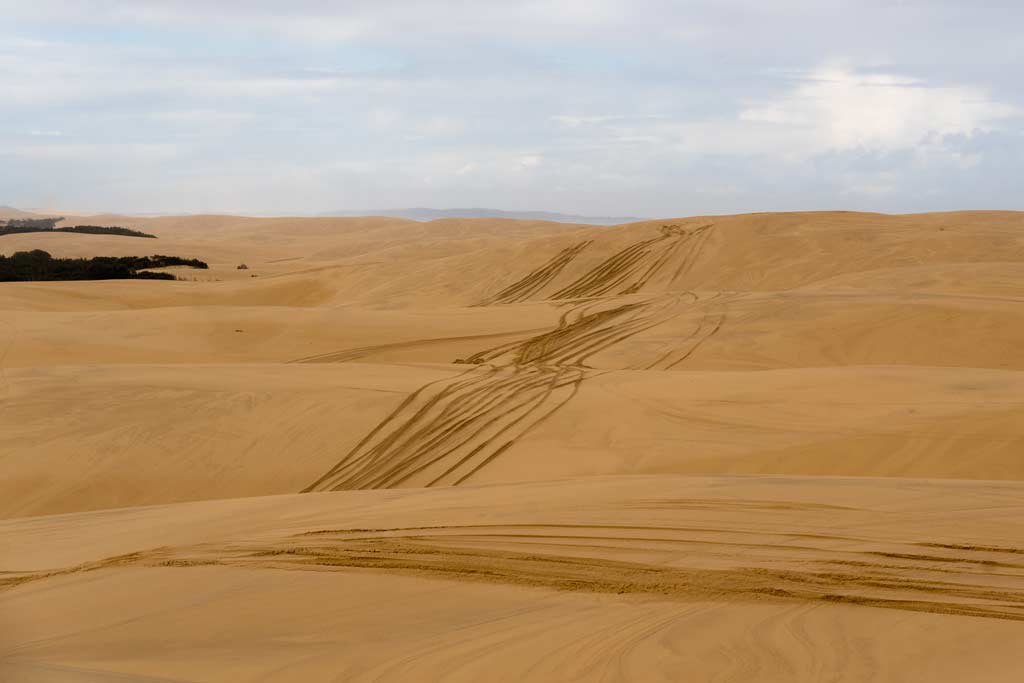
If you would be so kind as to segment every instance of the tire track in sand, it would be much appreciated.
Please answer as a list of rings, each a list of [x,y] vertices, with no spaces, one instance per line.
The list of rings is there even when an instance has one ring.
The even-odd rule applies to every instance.
[[[556,299],[568,294],[585,299],[570,303],[555,329],[521,340],[510,341],[453,362],[474,366],[452,378],[437,381],[416,390],[322,476],[305,488],[302,492],[418,486],[456,485],[463,483],[514,445],[519,439],[562,407],[575,395],[590,369],[586,360],[638,334],[670,321],[700,297],[691,292],[671,292],[640,299],[636,294],[672,260],[682,258],[673,280],[692,263],[711,226],[687,231],[678,226],[663,226],[659,236],[632,244],[549,298]],[[583,242],[565,249],[544,265],[487,300],[502,303],[524,300],[545,286],[591,242]],[[700,325],[695,333],[681,340],[681,345],[645,367],[671,367],[682,362],[721,327],[723,317],[713,326]],[[299,362],[341,361],[355,359],[378,347],[368,347],[307,358]],[[603,296],[614,288],[615,295]]]
[[[588,240],[564,249],[545,264],[496,294],[480,302],[477,306],[514,303],[526,300],[538,292],[558,276],[561,272],[576,256],[593,243],[593,240]]]
[[[617,511],[618,524],[598,521],[471,524],[444,524],[441,519],[436,526],[293,530],[256,541],[245,540],[149,549],[51,571],[21,573],[0,582],[1,589],[67,574],[123,567],[191,567],[216,565],[240,568],[327,571],[358,569],[415,574],[437,578],[523,585],[576,592],[651,595],[679,600],[760,601],[845,604],[899,610],[1024,622],[1024,550],[1008,547],[980,546],[890,534],[882,528],[868,527],[855,536],[829,533],[816,520],[823,507],[838,515],[863,515],[866,510],[828,506],[788,506],[779,501],[713,500],[652,501],[659,506],[679,502],[690,525],[643,525],[627,508]],[[748,507],[761,510],[763,523],[751,526]]]

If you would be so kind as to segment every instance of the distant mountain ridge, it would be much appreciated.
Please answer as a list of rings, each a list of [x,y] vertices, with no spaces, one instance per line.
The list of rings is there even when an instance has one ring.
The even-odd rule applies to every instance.
[[[641,218],[631,217],[586,216],[542,211],[507,211],[483,208],[461,208],[439,209],[420,207],[361,211],[337,211],[321,214],[325,216],[382,216],[402,218],[419,221],[428,221],[447,218],[491,218],[525,220],[538,220],[568,223],[578,223],[594,225],[612,225],[640,221]]]
[[[459,208],[439,209],[423,207],[353,211],[335,211],[313,214],[280,214],[295,216],[310,215],[324,217],[346,217],[379,216],[399,218],[423,222],[449,218],[482,218],[545,221],[593,225],[616,225],[641,221],[645,218],[626,216],[590,216],[542,211],[508,211],[484,208]],[[42,213],[38,210],[27,211],[0,204],[0,221],[9,219],[43,217],[52,214]],[[178,214],[153,213],[127,213],[111,215],[140,216],[191,215],[186,213]],[[232,213],[227,215],[247,215],[240,213]],[[65,213],[60,215],[74,215]]]

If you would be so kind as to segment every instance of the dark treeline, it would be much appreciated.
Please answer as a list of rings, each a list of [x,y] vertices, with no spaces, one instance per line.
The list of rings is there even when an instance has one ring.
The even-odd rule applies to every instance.
[[[8,229],[17,228],[28,228],[28,231],[53,230],[58,221],[64,220],[62,216],[54,218],[17,218],[9,219],[6,224]]]
[[[202,269],[209,268],[206,263],[197,259],[185,259],[180,257],[160,255],[137,257],[101,257],[70,259],[54,258],[42,249],[25,252],[17,252],[9,257],[0,254],[0,282],[23,281],[136,279],[154,279],[175,280],[174,274],[147,272],[143,269],[173,266],[186,266]]]
[[[104,234],[148,238],[157,238],[154,235],[127,228],[115,226],[108,227],[104,226],[81,225],[77,226],[61,228],[55,228],[55,232],[68,232],[90,234]]]
[[[58,228],[54,227],[59,218],[53,219],[12,219],[5,225],[0,225],[0,235],[39,232],[65,232],[87,234],[113,235],[149,238],[157,238],[153,235],[127,228],[114,226],[108,227],[104,226],[84,225]]]

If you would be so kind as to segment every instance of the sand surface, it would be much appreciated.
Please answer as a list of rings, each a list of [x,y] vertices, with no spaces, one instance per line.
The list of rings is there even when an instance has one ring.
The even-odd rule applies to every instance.
[[[668,219],[608,228],[508,220],[264,219],[223,216],[76,218],[73,223],[121,225],[157,234],[159,240],[61,233],[0,236],[0,254],[41,247],[56,256],[169,254],[206,260],[210,270],[170,269],[184,280],[1,284],[0,295],[0,679],[21,681],[520,680],[1021,680],[1024,613],[1024,213],[962,212],[908,216],[844,213],[765,214]]]

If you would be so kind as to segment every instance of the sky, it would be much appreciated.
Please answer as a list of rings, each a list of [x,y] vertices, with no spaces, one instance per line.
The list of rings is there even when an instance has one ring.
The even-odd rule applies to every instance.
[[[521,2],[401,0],[175,1],[0,0],[0,204],[100,212],[299,214],[421,206],[542,210],[581,214],[654,217],[757,211],[838,209],[897,212],[967,209],[1024,209],[1024,1],[1011,0],[532,0]]]

